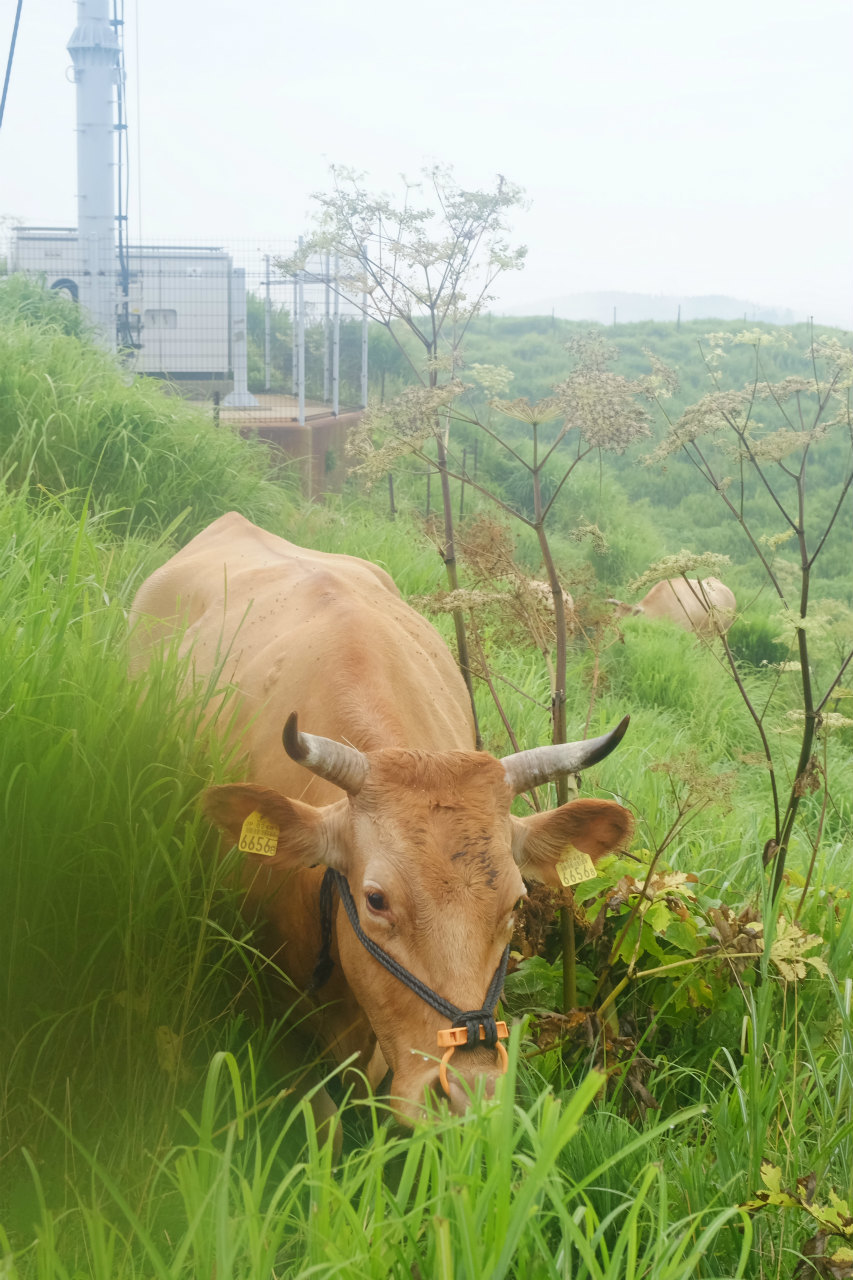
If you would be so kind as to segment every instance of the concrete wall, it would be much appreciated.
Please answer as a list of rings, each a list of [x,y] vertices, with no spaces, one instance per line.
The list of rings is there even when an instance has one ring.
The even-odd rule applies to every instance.
[[[362,416],[360,411],[338,415],[314,418],[302,425],[291,421],[246,425],[243,430],[271,443],[297,464],[301,473],[303,491],[306,497],[319,498],[325,493],[340,491],[347,472],[346,457],[346,439],[348,431]]]

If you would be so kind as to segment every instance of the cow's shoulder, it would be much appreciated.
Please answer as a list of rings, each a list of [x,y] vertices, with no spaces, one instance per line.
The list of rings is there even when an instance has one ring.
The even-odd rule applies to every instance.
[[[641,603],[646,611],[650,612],[652,606],[659,605],[667,607],[682,596],[685,585],[683,579],[677,578],[675,579],[664,579],[654,584],[645,595]]]
[[[188,542],[143,583],[131,604],[130,621],[139,649],[187,627],[201,626],[209,615],[219,628],[226,613],[241,614],[267,597],[274,597],[277,608],[297,598],[347,597],[383,605],[390,597],[399,602],[401,594],[387,571],[355,556],[307,549],[256,526],[238,512],[229,512],[217,519]]]
[[[348,581],[375,581],[396,596],[400,594],[391,576],[381,567],[358,557],[343,553],[322,551],[303,547],[255,525],[237,512],[229,512],[210,525],[188,544],[179,555],[203,553],[254,569],[279,568],[298,578],[302,569],[307,574],[322,568],[339,571]]]

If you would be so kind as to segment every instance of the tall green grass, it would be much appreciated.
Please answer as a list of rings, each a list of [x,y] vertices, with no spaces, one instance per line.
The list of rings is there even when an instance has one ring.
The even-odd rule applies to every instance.
[[[744,968],[716,1007],[698,1006],[672,1018],[680,976],[653,1007],[652,980],[639,979],[616,1009],[645,1059],[635,1063],[657,1106],[641,1105],[615,1072],[605,1092],[589,1067],[599,1051],[542,1053],[523,1024],[514,1028],[510,1073],[493,1101],[478,1097],[462,1119],[441,1112],[409,1135],[391,1128],[381,1101],[343,1103],[344,1155],[338,1164],[276,1052],[280,1026],[252,1022],[256,959],[196,804],[203,786],[239,773],[173,654],[135,684],[127,680],[126,609],[141,580],[199,527],[231,506],[301,544],[359,555],[385,565],[408,595],[424,595],[443,584],[443,565],[414,516],[388,520],[383,502],[351,494],[322,508],[295,504],[250,444],[210,428],[190,409],[151,386],[130,385],[84,338],[76,310],[14,282],[0,287],[0,326],[15,355],[0,354],[0,434],[5,482],[0,492],[0,780],[4,850],[0,866],[0,1275],[43,1278],[348,1276],[465,1277],[770,1277],[790,1271],[810,1229],[803,1215],[747,1217],[736,1207],[755,1192],[763,1156],[781,1166],[786,1186],[813,1172],[820,1196],[853,1194],[851,799],[853,752],[846,730],[828,739],[826,763],[841,783],[826,814],[811,795],[782,905],[793,914],[819,822],[828,838],[799,922],[822,937],[829,971],[786,982],[767,957]],[[716,656],[680,632],[635,620],[595,663],[579,641],[572,650],[568,719],[576,734],[601,732],[630,711],[633,724],[619,751],[584,775],[585,793],[614,795],[637,812],[639,843],[652,850],[670,829],[691,786],[706,787],[706,802],[665,850],[665,862],[695,874],[703,909],[724,903],[738,910],[758,892],[767,803],[765,773],[744,757],[756,750],[751,724]],[[537,655],[487,636],[498,685],[522,747],[548,740],[548,680]],[[498,755],[512,749],[486,687],[477,692],[486,745]],[[745,662],[744,677],[757,697],[773,675]]]
[[[0,1121],[1,1188],[11,1149],[25,1139],[36,1161],[46,1134],[43,1107],[73,1116],[74,1132],[103,1132],[111,1149],[132,1166],[150,1135],[146,1114],[162,1127],[193,1054],[228,997],[215,992],[227,945],[208,915],[215,882],[216,851],[201,824],[196,803],[199,790],[223,766],[217,741],[203,720],[203,706],[183,690],[179,664],[158,668],[144,686],[127,681],[125,608],[128,588],[138,574],[95,516],[74,516],[58,502],[34,515],[21,495],[0,495],[0,543],[8,549],[0,581],[0,649],[4,656],[0,681],[0,792],[3,808],[4,853],[0,863],[0,896],[5,924],[0,934],[0,1057],[3,1063]]]
[[[167,394],[155,382],[124,374],[112,358],[81,336],[65,299],[47,294],[23,277],[0,280],[0,475],[6,484],[35,496],[44,493],[64,498],[79,511],[85,501],[114,531],[130,534],[157,534],[179,525],[183,542],[228,508],[237,509],[258,522],[280,529],[294,505],[295,484],[285,466],[275,472],[267,446],[241,440],[231,428],[216,428],[203,410]]]
[[[144,1205],[137,1207],[97,1157],[78,1144],[78,1158],[86,1171],[77,1205],[60,1216],[51,1210],[34,1169],[38,1235],[29,1249],[6,1256],[6,1274],[64,1278],[83,1263],[91,1280],[111,1280],[115,1277],[284,1276],[350,1277],[427,1276],[451,1280],[528,1276],[544,1280],[612,1280],[649,1275],[677,1279],[745,1276],[751,1237],[748,1219],[731,1204],[691,1213],[658,1159],[664,1143],[695,1120],[700,1108],[689,1109],[637,1135],[595,1104],[604,1077],[592,1072],[561,1099],[545,1089],[527,1106],[515,1102],[518,1038],[515,1032],[508,1076],[500,1082],[495,1101],[476,1097],[466,1117],[451,1117],[442,1109],[408,1135],[389,1129],[382,1107],[371,1101],[343,1111],[363,1127],[364,1140],[335,1167],[331,1141],[320,1141],[307,1102],[298,1107],[276,1132],[228,1053],[213,1056],[192,1139],[163,1156]],[[599,1137],[610,1127],[621,1139],[597,1149],[582,1137],[586,1113]],[[295,1152],[287,1141],[300,1133]]]

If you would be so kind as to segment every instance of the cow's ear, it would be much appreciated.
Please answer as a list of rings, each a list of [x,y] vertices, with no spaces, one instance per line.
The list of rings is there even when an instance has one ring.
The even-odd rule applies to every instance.
[[[522,873],[526,878],[540,881],[552,887],[561,887],[555,866],[571,848],[587,853],[594,861],[629,842],[633,831],[633,819],[631,813],[618,803],[603,799],[575,799],[557,809],[523,818],[513,817],[513,855]]]
[[[347,799],[319,808],[287,798],[275,790],[253,784],[237,784],[209,788],[204,795],[202,805],[206,816],[223,830],[232,842],[256,863],[283,868],[293,868],[321,863],[342,868],[342,828],[348,805]]]

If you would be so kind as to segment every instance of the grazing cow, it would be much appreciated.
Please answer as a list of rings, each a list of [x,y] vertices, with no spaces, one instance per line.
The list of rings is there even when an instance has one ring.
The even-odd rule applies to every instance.
[[[706,638],[725,634],[734,620],[736,609],[735,597],[731,590],[714,577],[698,580],[679,577],[658,582],[639,603],[633,606],[614,599],[608,602],[616,606],[616,616],[641,615],[657,619],[663,618],[674,622],[685,630]]]
[[[500,760],[476,750],[468,694],[451,654],[433,626],[406,604],[386,572],[355,557],[303,550],[231,513],[214,522],[143,584],[132,607],[137,668],[150,648],[185,630],[180,645],[200,683],[237,686],[236,730],[248,755],[249,783],[210,788],[205,809],[232,842],[247,849],[241,872],[247,912],[263,921],[266,950],[297,990],[309,993],[312,1029],[338,1062],[353,1053],[373,1084],[391,1070],[393,1106],[399,1118],[412,1122],[426,1087],[439,1092],[439,1034],[458,1021],[466,1044],[442,1075],[452,1109],[464,1109],[467,1082],[499,1074],[504,1056],[493,1015],[503,979],[515,905],[526,892],[522,876],[558,885],[556,865],[571,846],[596,858],[626,842],[633,826],[629,812],[612,801],[589,798],[520,819],[509,812],[514,795],[603,758],[620,740],[628,719],[610,734],[588,742],[534,749]]]

